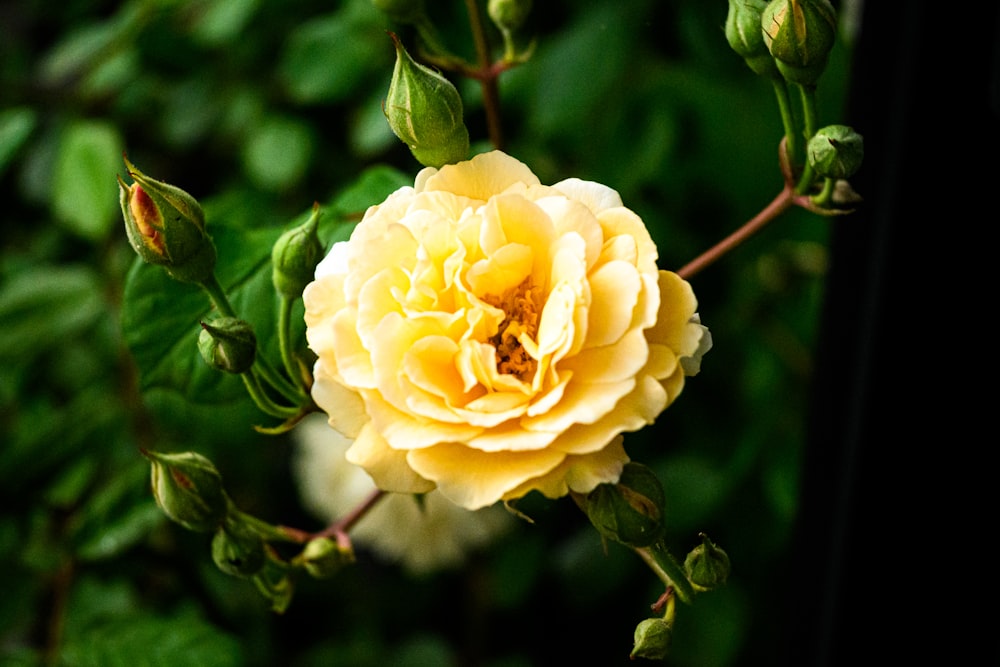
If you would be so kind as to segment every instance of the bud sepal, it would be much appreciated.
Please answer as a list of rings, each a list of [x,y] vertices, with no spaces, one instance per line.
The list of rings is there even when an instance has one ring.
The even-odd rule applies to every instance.
[[[413,60],[396,36],[391,34],[396,49],[397,57],[389,89],[383,110],[393,132],[406,145],[417,160],[423,165],[436,168],[467,159],[469,151],[469,135],[463,119],[463,107],[460,95],[454,85],[438,72]]]
[[[272,281],[278,294],[285,298],[293,300],[300,298],[306,286],[314,280],[316,267],[324,255],[324,247],[318,236],[318,225],[321,212],[317,202],[313,208],[309,218],[305,223],[283,233],[272,248]]]
[[[839,179],[847,179],[855,174],[863,162],[864,148],[862,136],[847,125],[831,125],[821,128],[809,141],[807,147],[807,157],[815,173],[826,178]]]
[[[217,256],[215,246],[205,229],[205,216],[200,204],[188,193],[175,186],[148,177],[135,167],[128,159],[124,158],[127,170],[134,182],[129,186],[119,176],[120,204],[130,245],[145,262],[162,266],[173,279],[189,283],[203,283],[213,277]]]
[[[634,646],[629,657],[633,660],[637,658],[652,660],[663,660],[667,655],[672,636],[672,623],[662,618],[646,618],[636,626],[634,633]]]
[[[730,560],[726,552],[711,541],[703,532],[701,535],[702,543],[694,548],[685,558],[684,567],[688,579],[696,591],[703,592],[716,588],[724,584],[728,577],[730,569]]]
[[[233,576],[248,577],[256,574],[263,568],[266,559],[264,538],[253,524],[244,520],[241,512],[232,512],[225,520],[214,536],[211,547],[213,561],[220,570]]]
[[[200,532],[210,532],[221,526],[231,509],[231,503],[223,487],[220,473],[210,460],[196,452],[162,453],[143,450],[143,454],[151,461],[151,484],[154,497],[161,510],[172,520],[193,531]]]
[[[725,33],[728,43],[735,52],[743,58],[752,71],[762,76],[780,79],[781,75],[773,58],[765,43],[762,28],[762,14],[768,3],[767,0],[729,0],[729,8],[725,25]]]
[[[213,368],[227,373],[240,374],[249,371],[255,361],[257,342],[252,326],[246,321],[232,317],[221,317],[208,322],[202,322],[198,340],[198,349],[205,362]]]
[[[341,534],[337,540],[324,536],[316,537],[308,541],[300,554],[293,559],[293,565],[302,566],[313,578],[322,579],[331,577],[346,566],[355,562],[355,555],[349,540],[345,534]]]
[[[618,482],[601,484],[581,499],[582,506],[591,522],[604,537],[635,548],[647,547],[657,542],[663,535],[665,528],[663,520],[664,510],[664,493],[660,481],[649,467],[630,461],[624,466]]]
[[[764,42],[775,60],[779,70],[787,81],[805,86],[814,86],[824,71],[836,38],[836,11],[828,0],[771,0],[764,10],[761,18]]]

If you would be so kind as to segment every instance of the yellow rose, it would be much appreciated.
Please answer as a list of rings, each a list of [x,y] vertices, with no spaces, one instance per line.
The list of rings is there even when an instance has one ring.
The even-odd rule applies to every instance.
[[[334,245],[304,293],[308,342],[317,355],[313,396],[335,429],[353,441],[346,458],[366,470],[381,489],[417,493],[435,489],[458,505],[472,510],[538,490],[552,499],[573,491],[587,493],[600,483],[616,481],[627,458],[620,434],[649,425],[682,390],[685,375],[693,375],[711,340],[696,316],[696,301],[688,282],[656,267],[657,251],[641,218],[624,206],[614,189],[573,178],[545,187],[524,164],[501,152],[490,152],[458,164],[421,170],[413,187],[404,187],[368,210],[348,241]]]

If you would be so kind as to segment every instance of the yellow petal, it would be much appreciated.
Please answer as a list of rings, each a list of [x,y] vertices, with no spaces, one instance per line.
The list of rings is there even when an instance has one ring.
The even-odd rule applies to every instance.
[[[364,404],[359,394],[345,386],[330,376],[321,360],[314,366],[314,383],[312,389],[312,396],[317,405],[328,415],[329,425],[348,438],[355,438],[368,419]]]
[[[622,201],[617,191],[602,184],[590,181],[586,181],[576,178],[571,178],[558,182],[550,187],[563,194],[569,199],[582,203],[595,214],[607,209],[621,207]]]
[[[508,155],[498,151],[476,155],[469,161],[444,166],[435,173],[428,173],[419,185],[423,191],[440,190],[483,201],[506,190],[516,184],[530,185],[539,184],[539,180],[525,164]]]
[[[525,428],[533,430],[559,433],[574,425],[594,422],[615,409],[618,402],[634,388],[636,380],[633,376],[617,382],[595,384],[579,382],[575,377],[566,386],[561,400],[545,413],[536,416],[522,418],[521,423]]]
[[[365,469],[371,476],[379,488],[388,491],[404,493],[423,493],[434,489],[433,482],[418,475],[407,463],[406,452],[392,449],[369,422],[362,430],[346,453],[347,460]]]
[[[453,502],[471,510],[491,505],[528,479],[540,477],[559,465],[566,458],[562,453],[549,450],[517,452],[480,452],[458,444],[443,444],[435,447],[411,451],[407,457],[408,464],[421,476],[436,483],[439,491]]]
[[[567,456],[559,466],[543,476],[529,480],[509,492],[504,499],[512,499],[520,497],[531,491],[538,491],[550,498],[559,498],[571,491],[579,493],[590,493],[598,484],[617,482],[624,466],[629,460],[622,445],[622,437],[616,437],[609,442],[604,440],[603,446],[593,453],[577,456]]]
[[[585,348],[609,345],[620,339],[632,323],[634,309],[637,303],[642,283],[634,266],[622,261],[616,260],[601,266],[588,277],[591,293],[591,301],[588,320],[588,328]]]

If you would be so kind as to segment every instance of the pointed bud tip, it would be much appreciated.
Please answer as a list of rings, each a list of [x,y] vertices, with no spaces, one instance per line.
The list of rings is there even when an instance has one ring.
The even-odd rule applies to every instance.
[[[685,559],[684,568],[689,580],[696,589],[704,591],[710,590],[722,585],[727,581],[730,570],[730,560],[728,554],[709,539],[706,534],[700,533],[702,543],[693,549]]]
[[[642,658],[652,660],[662,660],[667,656],[672,637],[672,625],[662,618],[647,618],[638,624],[634,632],[634,647],[630,655],[630,659]]]

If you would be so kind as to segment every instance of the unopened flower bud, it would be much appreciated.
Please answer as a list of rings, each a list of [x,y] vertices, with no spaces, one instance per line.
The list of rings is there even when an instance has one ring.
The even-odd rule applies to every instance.
[[[182,282],[201,283],[213,275],[217,257],[215,246],[205,230],[205,219],[201,206],[190,194],[172,185],[150,178],[141,172],[126,157],[125,162],[129,174],[135,182],[128,186],[119,176],[120,204],[130,245],[145,262],[163,266],[170,276]]]
[[[354,562],[355,558],[354,553],[349,544],[341,544],[334,540],[327,537],[317,537],[308,542],[297,560],[311,576],[320,579],[331,577],[345,566]]]
[[[318,223],[321,209],[316,204],[308,220],[302,225],[284,232],[279,238],[272,249],[272,278],[275,288],[280,295],[292,300],[300,298],[306,285],[314,280],[316,266],[324,255],[324,248],[318,237]]]
[[[640,622],[634,630],[634,647],[630,655],[630,659],[641,658],[651,660],[663,660],[667,655],[672,635],[672,626],[662,618],[647,618]]]
[[[833,47],[836,34],[836,12],[828,0],[771,0],[762,14],[762,27],[765,44],[777,63],[778,69],[788,81],[808,86],[815,85],[825,68],[829,54]]]
[[[818,175],[836,179],[845,179],[854,175],[862,164],[864,152],[863,139],[853,128],[843,125],[830,125],[819,130],[809,141],[807,149],[809,163]]]
[[[729,7],[725,27],[725,34],[732,49],[743,58],[749,67],[759,75],[776,78],[781,76],[774,59],[764,41],[761,19],[769,0],[729,0]]]
[[[634,462],[628,462],[624,467],[618,482],[614,484],[608,483],[599,485],[585,497],[584,508],[591,522],[603,536],[629,546],[642,548],[653,544],[662,537],[665,528],[663,520],[664,494],[660,481],[648,467]]]
[[[198,348],[203,358],[211,367],[224,372],[238,374],[248,371],[254,363],[256,352],[256,338],[251,325],[243,320],[231,317],[222,317],[208,322],[202,322],[198,340]]]
[[[398,22],[406,24],[416,23],[425,13],[425,4],[424,0],[372,0],[372,4],[375,8],[384,13],[391,19]]]
[[[397,56],[392,79],[384,106],[384,112],[394,134],[409,147],[415,158],[424,166],[437,167],[467,159],[469,150],[469,135],[463,120],[463,108],[460,96],[454,85],[439,73],[413,60],[398,39],[393,35]]]
[[[531,0],[489,0],[487,8],[488,15],[494,24],[502,31],[506,33],[511,33],[517,30],[525,21],[531,10],[532,4]]]
[[[684,568],[689,580],[697,590],[706,591],[717,587],[725,583],[728,577],[730,569],[730,560],[726,552],[714,544],[706,535],[701,534],[702,543],[693,549],[687,556],[684,563]]]
[[[211,545],[213,561],[221,571],[234,576],[244,577],[253,575],[261,570],[265,562],[265,546],[263,538],[252,526],[241,520],[238,515],[226,518],[222,527],[217,530]]]
[[[154,498],[164,513],[174,521],[193,531],[207,532],[217,529],[229,513],[230,503],[222,485],[221,475],[209,459],[194,452],[187,452],[168,454],[144,451],[144,455],[151,461],[151,481]]]

